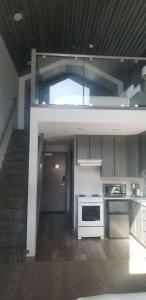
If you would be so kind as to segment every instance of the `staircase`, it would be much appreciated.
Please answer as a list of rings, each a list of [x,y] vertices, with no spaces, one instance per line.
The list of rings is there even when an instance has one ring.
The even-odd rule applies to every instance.
[[[0,174],[0,262],[11,262],[24,261],[26,253],[26,231],[27,209],[27,190],[28,168],[28,132],[25,130],[14,130],[12,133],[7,149],[7,150]]]

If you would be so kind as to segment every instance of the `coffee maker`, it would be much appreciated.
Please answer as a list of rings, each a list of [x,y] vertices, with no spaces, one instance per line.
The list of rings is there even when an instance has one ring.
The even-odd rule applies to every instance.
[[[141,195],[140,192],[141,192],[140,189],[140,185],[135,183],[133,183],[131,184],[132,196],[140,196]]]

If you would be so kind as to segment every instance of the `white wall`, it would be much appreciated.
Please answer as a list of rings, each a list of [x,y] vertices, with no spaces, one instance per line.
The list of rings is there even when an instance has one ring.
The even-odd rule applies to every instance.
[[[44,144],[44,138],[42,134],[39,136],[38,147],[38,176],[37,181],[38,179],[37,184],[37,230],[38,228],[39,220],[40,210],[42,194],[42,185],[43,169],[43,160]]]
[[[9,114],[9,112],[12,106],[13,100],[14,98],[18,97],[18,75],[11,58],[8,52],[3,40],[1,36],[0,37],[0,134],[2,134],[7,119]],[[8,133],[4,141],[4,143],[1,149],[0,148],[1,153],[0,158],[0,165],[3,158],[11,131],[11,129],[10,127]],[[16,116],[15,114],[15,120],[10,124],[12,128],[13,124],[14,123],[16,127],[17,123]]]
[[[25,87],[26,81],[30,79],[31,78],[30,74],[26,74],[28,75],[22,76],[19,78],[19,86],[18,103],[18,127],[19,129],[23,129],[24,127],[24,121],[25,105]]]

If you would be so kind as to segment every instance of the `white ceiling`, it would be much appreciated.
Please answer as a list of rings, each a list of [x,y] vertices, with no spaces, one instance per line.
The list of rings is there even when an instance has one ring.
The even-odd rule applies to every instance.
[[[50,122],[43,122],[39,123],[39,133],[44,133],[44,137],[51,143],[63,143],[67,144],[68,143],[72,140],[74,135],[128,135],[137,134],[141,132],[146,131],[146,124],[137,124],[136,122],[132,124],[110,123],[101,124],[93,123],[76,123],[78,122],[72,123],[70,122],[66,123],[60,122],[62,123]]]

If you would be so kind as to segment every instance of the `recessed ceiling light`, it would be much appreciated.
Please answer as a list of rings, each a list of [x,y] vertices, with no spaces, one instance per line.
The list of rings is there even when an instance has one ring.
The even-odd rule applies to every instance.
[[[52,157],[53,155],[53,153],[47,152],[46,151],[45,156],[49,156]]]
[[[46,55],[41,56],[44,58],[42,59],[46,59]]]
[[[55,169],[59,169],[60,167],[60,165],[59,164],[55,164]]]
[[[17,22],[23,19],[23,14],[21,13],[16,13],[15,15],[14,13],[13,19]]]
[[[94,45],[93,44],[89,44],[89,48],[92,49],[94,48]]]
[[[81,131],[85,131],[89,129],[87,128],[79,128],[81,127],[77,128],[77,130]]]
[[[112,131],[123,131],[123,129],[119,128],[113,128]]]

